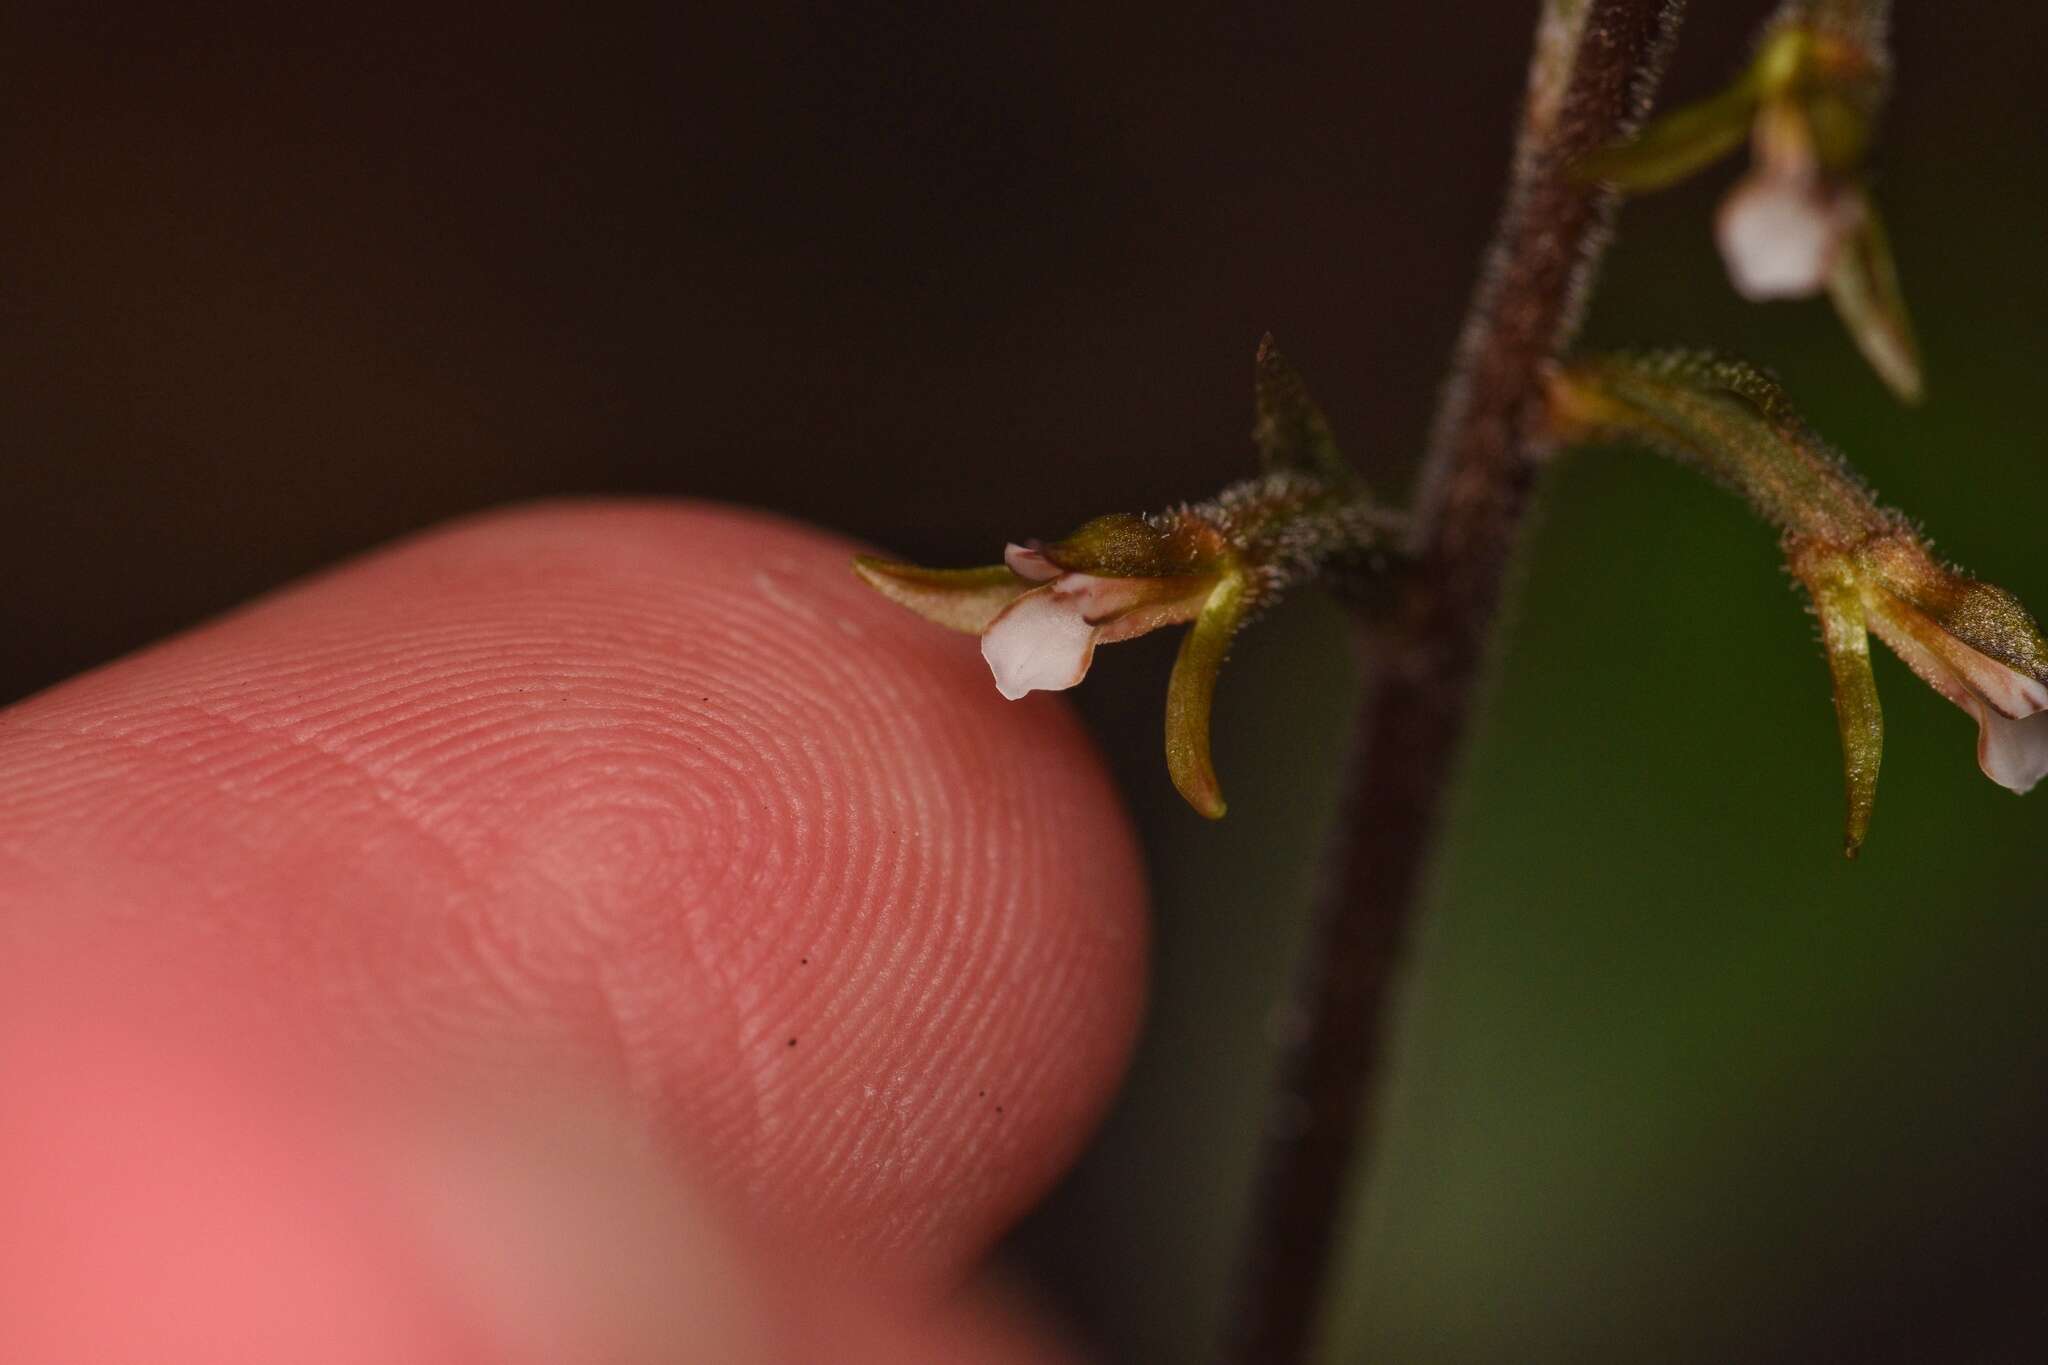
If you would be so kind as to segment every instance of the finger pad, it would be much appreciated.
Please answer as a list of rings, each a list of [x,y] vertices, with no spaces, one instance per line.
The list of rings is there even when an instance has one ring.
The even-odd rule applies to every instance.
[[[1067,1160],[1115,1084],[1135,1025],[1143,957],[1141,880],[1124,817],[1084,738],[1057,702],[1002,703],[968,638],[933,630],[864,590],[847,567],[854,546],[781,521],[725,509],[611,504],[515,510],[472,521],[358,563],[16,709],[0,737],[16,797],[0,804],[1,843],[47,906],[84,901],[178,950],[266,954],[293,1005],[358,1032],[427,1046],[556,1045],[614,1068],[710,1182],[859,1255],[882,1252],[910,1273],[947,1273],[988,1240]]]

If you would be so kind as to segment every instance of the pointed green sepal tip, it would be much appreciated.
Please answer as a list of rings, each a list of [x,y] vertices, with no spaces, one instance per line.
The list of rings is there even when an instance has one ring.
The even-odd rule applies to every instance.
[[[855,572],[882,595],[936,624],[968,634],[982,634],[1002,609],[1035,585],[1003,565],[966,569],[932,569],[888,561],[872,556],[857,556],[852,563]]]
[[[1840,318],[1863,356],[1899,400],[1915,405],[1924,398],[1924,383],[1916,340],[1904,300],[1888,238],[1874,203],[1864,194],[1860,222],[1843,244],[1828,280],[1829,293]]]
[[[1255,417],[1252,435],[1263,467],[1269,471],[1301,471],[1341,486],[1356,480],[1355,473],[1340,452],[1326,416],[1313,399],[1303,378],[1278,349],[1270,332],[1262,338],[1255,358]]]
[[[1686,178],[1734,151],[1747,137],[1759,103],[1757,81],[1747,78],[1704,101],[1678,109],[1651,122],[1635,138],[1590,154],[1573,168],[1581,180],[1603,182],[1629,192],[1645,192],[1665,188]]]
[[[1866,837],[1874,810],[1883,743],[1882,712],[1871,664],[1865,608],[1852,573],[1833,558],[1800,556],[1793,554],[1794,571],[1810,590],[1833,682],[1833,695],[1843,756],[1847,807],[1844,838],[1845,856],[1856,858]]]
[[[1217,678],[1234,635],[1243,623],[1249,599],[1248,584],[1242,573],[1228,572],[1220,578],[1182,642],[1169,683],[1165,720],[1165,744],[1169,773],[1177,790],[1197,812],[1209,819],[1221,819],[1227,810],[1213,767],[1210,742],[1210,721]]]

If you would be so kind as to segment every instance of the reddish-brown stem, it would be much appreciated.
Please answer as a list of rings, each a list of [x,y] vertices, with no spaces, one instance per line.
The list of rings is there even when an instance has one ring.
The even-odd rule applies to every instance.
[[[1372,1086],[1394,965],[1421,903],[1440,815],[1458,763],[1510,561],[1516,552],[1544,437],[1542,372],[1574,334],[1595,263],[1607,240],[1614,198],[1571,173],[1578,159],[1626,134],[1644,112],[1677,26],[1683,0],[1551,0],[1545,7],[1507,200],[1471,306],[1420,483],[1411,562],[1389,620],[1364,624],[1377,676],[1362,707],[1337,836],[1294,1000],[1303,1027],[1283,1057],[1227,1357],[1249,1365],[1290,1365],[1305,1358],[1322,1315],[1338,1223],[1371,1119]]]

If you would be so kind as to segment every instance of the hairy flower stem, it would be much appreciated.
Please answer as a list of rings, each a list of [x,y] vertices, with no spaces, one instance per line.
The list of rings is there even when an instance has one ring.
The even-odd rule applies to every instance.
[[[1306,1358],[1321,1318],[1349,1174],[1359,1161],[1394,964],[1427,891],[1426,873],[1445,801],[1455,775],[1509,565],[1515,555],[1545,437],[1543,373],[1573,335],[1614,208],[1612,194],[1571,174],[1574,162],[1629,135],[1644,113],[1676,29],[1683,0],[1545,0],[1506,203],[1465,326],[1421,478],[1407,570],[1388,620],[1359,618],[1379,673],[1361,708],[1337,835],[1294,999],[1298,1036],[1282,1057],[1227,1357],[1247,1364],[1288,1365]]]

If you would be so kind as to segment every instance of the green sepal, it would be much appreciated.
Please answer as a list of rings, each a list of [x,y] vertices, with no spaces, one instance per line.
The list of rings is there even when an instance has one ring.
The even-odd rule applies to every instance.
[[[1827,284],[1835,308],[1861,353],[1897,397],[1910,405],[1921,401],[1924,391],[1918,349],[1900,286],[1887,234],[1873,201],[1865,194],[1861,222],[1843,246]]]
[[[1308,391],[1305,381],[1278,349],[1270,332],[1262,338],[1255,358],[1255,419],[1252,433],[1263,468],[1268,472],[1297,471],[1313,475],[1335,487],[1343,487],[1357,482],[1356,474],[1339,450],[1327,418]]]
[[[1734,85],[1698,103],[1682,107],[1651,122],[1634,139],[1592,153],[1580,162],[1575,171],[1581,179],[1603,181],[1628,192],[1645,192],[1664,188],[1684,179],[1737,149],[1748,134],[1759,102],[1756,80],[1747,76]]]
[[[1834,703],[1843,753],[1847,807],[1844,848],[1846,856],[1855,857],[1866,837],[1874,807],[1883,745],[1882,712],[1872,669],[1864,607],[1854,582],[1837,568],[1822,566],[1801,573],[1814,602],[1833,682]]]
[[[1155,519],[1129,513],[1115,513],[1094,518],[1061,541],[1033,546],[1061,570],[1105,577],[1164,578],[1211,572],[1216,568],[1227,549],[1213,529],[1196,519],[1169,514]]]
[[[1145,517],[1132,513],[1113,513],[1094,518],[1063,539],[1047,544],[1030,543],[1062,570],[1111,577],[1147,577],[1170,571],[1163,563],[1165,537]]]
[[[983,634],[998,613],[1014,599],[1038,585],[1015,574],[1004,565],[965,569],[933,569],[882,560],[871,556],[857,556],[852,567],[861,578],[886,597],[934,623],[969,634]]]
[[[1248,583],[1242,573],[1232,572],[1222,575],[1181,644],[1170,679],[1165,714],[1165,751],[1170,775],[1177,790],[1198,813],[1209,819],[1221,819],[1227,810],[1211,759],[1210,720],[1217,678],[1234,635],[1243,623],[1249,601]]]

